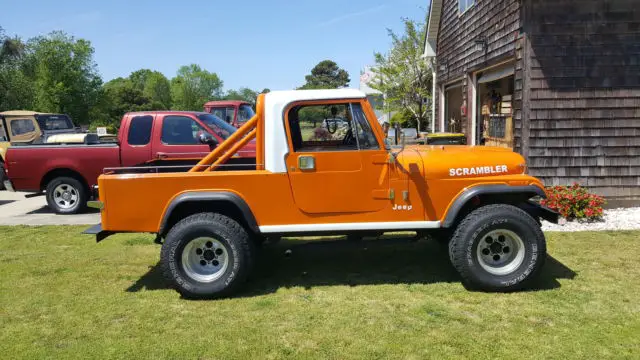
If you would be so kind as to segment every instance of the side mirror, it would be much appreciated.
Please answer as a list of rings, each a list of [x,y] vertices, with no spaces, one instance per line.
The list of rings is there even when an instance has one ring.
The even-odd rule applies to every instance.
[[[217,145],[217,141],[211,134],[204,132],[199,135],[199,139],[200,143],[207,145],[209,145],[210,149],[214,149]]]

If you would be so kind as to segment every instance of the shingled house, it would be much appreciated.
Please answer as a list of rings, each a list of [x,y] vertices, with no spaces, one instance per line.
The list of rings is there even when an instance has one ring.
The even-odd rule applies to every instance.
[[[611,200],[640,199],[640,0],[431,0],[424,56],[435,58],[434,116],[437,131],[465,132],[469,144],[511,147],[526,157],[532,175],[540,177],[548,185],[566,184],[579,182]]]

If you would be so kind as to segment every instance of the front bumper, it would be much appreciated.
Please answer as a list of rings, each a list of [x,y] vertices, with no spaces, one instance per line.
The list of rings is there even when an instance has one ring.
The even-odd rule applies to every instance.
[[[101,224],[97,224],[87,229],[83,232],[83,234],[96,235],[96,242],[99,242],[114,234],[116,234],[115,233],[111,231],[107,231],[103,230]]]
[[[3,183],[6,190],[8,191],[15,192],[15,189],[11,181],[9,180],[5,180]]]

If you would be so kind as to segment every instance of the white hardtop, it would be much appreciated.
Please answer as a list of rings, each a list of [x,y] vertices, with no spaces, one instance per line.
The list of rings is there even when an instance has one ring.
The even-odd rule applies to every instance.
[[[302,101],[329,100],[349,100],[347,99],[359,100],[367,97],[365,93],[355,89],[331,89],[327,90],[305,90],[273,91],[266,94],[264,102],[265,112],[265,138],[265,169],[275,173],[286,173],[286,169],[285,158],[289,151],[284,122],[284,110],[292,103]]]

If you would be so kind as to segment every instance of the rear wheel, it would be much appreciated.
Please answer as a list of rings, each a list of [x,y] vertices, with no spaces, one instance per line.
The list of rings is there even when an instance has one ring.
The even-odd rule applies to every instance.
[[[538,273],[542,267],[546,256],[546,244],[544,236],[540,228],[534,219],[524,211],[512,205],[497,204],[485,206],[475,210],[465,217],[456,229],[449,244],[449,253],[452,264],[460,274],[465,285],[470,288],[487,291],[511,291],[520,289],[527,286]]]
[[[68,177],[59,177],[52,180],[47,184],[46,191],[46,197],[48,205],[55,213],[62,214],[75,214],[85,210],[88,196],[88,190],[83,184],[83,183],[74,178]]]
[[[245,282],[253,266],[254,254],[254,245],[245,229],[234,220],[221,214],[207,213],[201,213],[187,217],[176,224],[168,233],[161,250],[161,264],[163,275],[183,297],[197,299],[222,297],[231,295]]]

